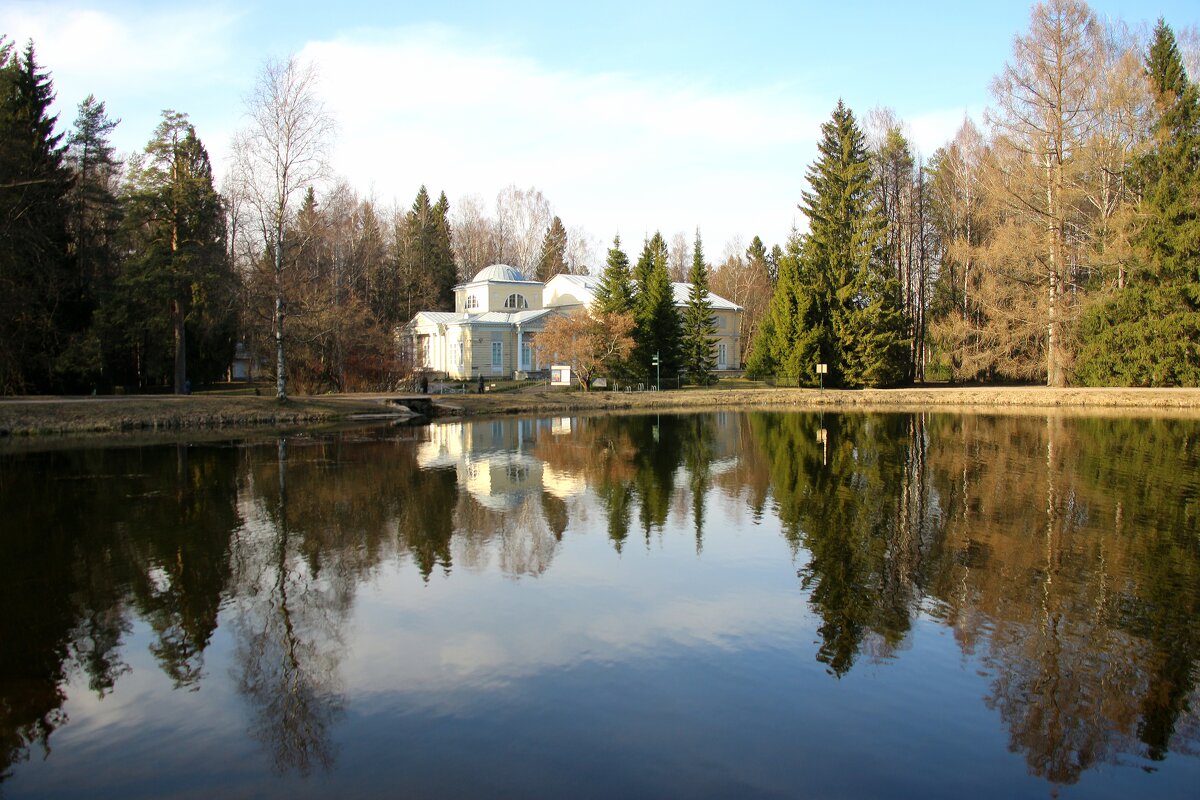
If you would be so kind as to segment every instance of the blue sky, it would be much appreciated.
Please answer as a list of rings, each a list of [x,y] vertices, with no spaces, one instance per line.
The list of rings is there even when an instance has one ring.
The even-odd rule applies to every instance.
[[[188,113],[222,173],[230,135],[242,124],[242,102],[265,58],[293,53],[318,64],[327,105],[339,123],[332,168],[381,203],[408,204],[421,183],[456,200],[472,193],[488,204],[509,183],[540,188],[567,225],[585,227],[599,250],[617,233],[634,249],[647,232],[702,231],[710,260],[717,260],[733,237],[782,242],[793,222],[803,223],[796,208],[821,124],[841,96],[862,120],[874,106],[889,106],[908,124],[911,140],[926,156],[953,134],[966,113],[978,119],[989,100],[988,84],[1010,55],[1013,37],[1028,27],[1029,2],[819,3],[624,2],[587,4],[515,2],[399,3],[210,3],[8,1],[0,9],[0,32],[21,43],[31,36],[57,87],[63,128],[70,124],[80,99],[93,92],[121,122],[113,142],[125,153],[143,147],[164,107]],[[1091,7],[1100,15],[1147,27],[1161,14],[1177,31],[1200,22],[1200,3],[1097,0]]]

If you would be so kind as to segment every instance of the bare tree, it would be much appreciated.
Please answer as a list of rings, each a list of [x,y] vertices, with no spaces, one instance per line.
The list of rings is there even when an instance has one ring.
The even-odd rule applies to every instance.
[[[495,223],[487,214],[483,199],[477,195],[466,195],[459,199],[452,212],[451,225],[452,245],[461,280],[468,280],[480,270],[500,260],[500,249]]]
[[[501,191],[497,198],[496,228],[501,242],[500,255],[502,261],[518,268],[528,276],[536,267],[544,236],[553,216],[550,204],[539,190],[534,187],[523,189],[511,184]]]
[[[284,325],[285,311],[284,271],[287,265],[284,236],[305,191],[324,178],[328,170],[327,156],[335,124],[317,95],[317,73],[311,65],[302,65],[292,56],[285,61],[270,60],[265,64],[252,92],[246,99],[247,127],[236,134],[233,143],[233,168],[245,206],[252,216],[261,248],[274,257],[274,313],[273,331],[276,348],[276,379],[277,397],[280,402],[287,400]]]
[[[669,253],[668,270],[671,282],[687,282],[692,260],[692,254],[691,243],[687,235],[683,231],[675,233],[672,237]]]

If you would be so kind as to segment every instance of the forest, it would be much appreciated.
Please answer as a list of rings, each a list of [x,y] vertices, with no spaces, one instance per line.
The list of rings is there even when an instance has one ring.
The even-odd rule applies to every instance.
[[[991,106],[927,158],[915,150],[898,115],[883,106],[858,114],[840,101],[818,133],[818,156],[804,176],[788,175],[806,224],[781,243],[731,241],[716,261],[706,261],[699,232],[648,235],[633,269],[617,238],[599,259],[585,225],[567,226],[537,187],[508,186],[490,203],[474,194],[450,202],[445,193],[420,186],[410,207],[388,208],[335,175],[328,160],[337,126],[316,95],[314,68],[292,59],[266,62],[246,103],[246,124],[233,138],[229,161],[215,171],[200,134],[185,113],[168,109],[141,151],[122,157],[109,142],[117,124],[99,98],[87,96],[70,125],[57,117],[51,67],[39,62],[34,43],[0,42],[0,394],[174,391],[224,381],[236,351],[251,357],[285,400],[288,393],[393,388],[413,370],[399,332],[418,310],[451,309],[454,285],[491,263],[509,263],[541,281],[561,272],[602,274],[611,312],[630,312],[632,351],[612,372],[645,372],[656,353],[664,370],[702,384],[712,379],[704,298],[708,290],[743,306],[740,359],[749,375],[788,385],[817,385],[816,363],[828,364],[825,385],[855,387],[934,381],[1132,386],[1200,386],[1200,99],[1194,30],[1180,38],[1162,18],[1150,32],[1100,18],[1080,0],[1051,0],[1037,5],[991,84]],[[683,311],[659,303],[663,276],[701,287]]]

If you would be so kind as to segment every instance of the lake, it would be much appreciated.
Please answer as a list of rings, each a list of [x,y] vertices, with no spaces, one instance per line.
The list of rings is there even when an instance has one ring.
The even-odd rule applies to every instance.
[[[1196,797],[1200,776],[1200,421],[984,415],[733,413],[519,418],[124,447],[8,442],[0,457],[0,795],[7,797],[879,797]]]

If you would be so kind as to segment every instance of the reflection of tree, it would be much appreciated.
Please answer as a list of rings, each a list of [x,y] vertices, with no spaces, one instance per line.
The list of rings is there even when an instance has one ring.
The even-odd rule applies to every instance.
[[[683,437],[683,461],[689,476],[689,486],[692,503],[692,513],[697,555],[703,550],[704,507],[705,501],[712,484],[711,469],[715,451],[714,418],[709,415],[694,415],[683,418],[685,429]]]
[[[0,505],[6,512],[5,558],[0,560],[0,700],[0,774],[27,755],[28,746],[37,741],[47,748],[50,734],[67,719],[61,710],[66,682],[76,673],[86,675],[89,688],[103,697],[129,669],[121,654],[122,641],[130,629],[130,610],[144,613],[161,636],[152,648],[167,671],[176,677],[197,668],[212,631],[227,573],[226,544],[237,521],[233,483],[236,451],[206,448],[201,457],[181,461],[174,447],[148,447],[113,450],[94,449],[8,458],[0,475]],[[186,656],[169,650],[162,643],[185,642]]]
[[[822,418],[812,415],[755,414],[750,420],[761,455],[771,466],[773,494],[784,532],[795,548],[805,548],[809,560],[800,570],[803,585],[810,593],[810,602],[822,620],[818,630],[823,640],[816,657],[840,677],[850,669],[870,634],[872,648],[881,656],[889,655],[907,634],[916,605],[926,537],[920,530],[918,478],[922,437],[913,434],[911,417],[852,415]]]
[[[1009,728],[1013,748],[1024,753],[1031,771],[1057,783],[1074,783],[1086,769],[1133,753],[1160,760],[1171,749],[1193,749],[1196,743],[1195,676],[1200,653],[1200,544],[1196,540],[1195,474],[1198,466],[1193,424],[1159,421],[936,417],[931,420],[929,467],[947,524],[930,590],[946,602],[945,615],[966,647],[981,649],[994,677],[987,701]]]
[[[321,478],[325,460],[306,457],[294,474],[290,469],[287,441],[280,438],[273,471],[269,462],[259,464],[255,472],[261,516],[245,527],[235,545],[234,558],[238,603],[236,625],[240,671],[239,687],[255,711],[251,732],[269,752],[276,771],[293,769],[305,776],[315,767],[329,769],[335,759],[330,730],[341,715],[344,701],[337,689],[339,660],[342,647],[340,631],[348,612],[352,590],[341,580],[356,573],[353,569],[339,569],[339,558],[346,550],[335,546],[343,532],[325,533],[329,529],[311,516],[304,516],[293,531],[290,497],[300,497]]]

